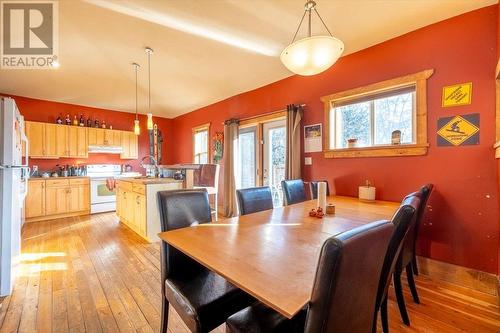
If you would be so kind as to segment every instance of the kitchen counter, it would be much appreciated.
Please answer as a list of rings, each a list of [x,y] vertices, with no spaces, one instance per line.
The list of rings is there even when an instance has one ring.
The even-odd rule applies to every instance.
[[[164,184],[179,183],[183,184],[183,180],[178,180],[171,178],[151,178],[143,177],[137,178],[133,177],[135,178],[119,178],[119,181],[126,182],[135,183],[133,184],[151,185]]]
[[[61,177],[30,177],[29,180],[48,180],[61,179],[65,180],[66,179],[87,179],[90,177],[86,176],[73,176],[63,177],[59,176]]]

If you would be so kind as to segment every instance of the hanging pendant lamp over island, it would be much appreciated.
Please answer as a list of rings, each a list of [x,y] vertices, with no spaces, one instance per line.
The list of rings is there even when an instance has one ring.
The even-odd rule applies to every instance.
[[[134,66],[135,72],[135,111],[134,130],[134,134],[136,135],[140,135],[140,127],[138,117],[138,70],[140,67],[140,65],[136,63],[131,64]]]
[[[282,52],[280,58],[283,64],[291,71],[296,74],[304,76],[309,76],[321,73],[331,67],[338,59],[344,50],[344,43],[333,36],[316,9],[316,2],[311,0],[306,2],[305,6],[305,10],[291,43]],[[313,36],[311,29],[312,10],[316,13],[321,22],[328,32],[329,36],[323,35]],[[308,37],[295,41],[304,19],[308,14]]]
[[[146,46],[145,51],[148,57],[148,103],[147,124],[147,129],[149,130],[153,130],[154,126],[152,118],[151,105],[151,56],[153,52],[153,48],[147,47]]]

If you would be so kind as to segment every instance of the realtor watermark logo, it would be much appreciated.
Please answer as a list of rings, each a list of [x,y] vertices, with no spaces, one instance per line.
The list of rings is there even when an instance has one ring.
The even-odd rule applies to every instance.
[[[59,63],[58,56],[58,1],[0,1],[0,24],[1,28],[0,35],[0,55],[1,59],[0,66],[1,69],[53,69],[57,67]]]

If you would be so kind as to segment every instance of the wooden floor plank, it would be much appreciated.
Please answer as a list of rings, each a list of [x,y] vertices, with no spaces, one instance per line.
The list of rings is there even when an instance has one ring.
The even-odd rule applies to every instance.
[[[147,243],[126,227],[119,224],[115,214],[107,213],[92,216],[74,217],[50,221],[31,223],[24,228],[23,235],[21,274],[16,281],[13,294],[3,299],[0,311],[0,332],[122,332],[158,332],[160,327],[161,290],[160,277],[160,255],[158,243]],[[416,278],[421,304],[413,303],[403,274],[403,288],[412,327],[406,326],[401,322],[392,287],[389,294],[389,315],[391,332],[440,333],[463,332],[500,332],[500,312],[495,297],[446,282],[436,281],[422,275]],[[174,309],[170,308],[169,333],[185,333],[190,332]],[[224,333],[226,328],[222,325],[213,332]]]

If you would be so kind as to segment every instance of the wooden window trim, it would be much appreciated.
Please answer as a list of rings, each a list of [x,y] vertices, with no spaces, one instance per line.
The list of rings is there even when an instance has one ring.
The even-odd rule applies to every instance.
[[[211,160],[210,147],[210,123],[206,123],[192,128],[192,158],[194,164],[195,162],[195,156],[196,158],[195,149],[195,134],[199,132],[206,131],[207,131],[207,161],[209,164]]]
[[[340,92],[321,97],[321,100],[324,104],[324,158],[331,158],[379,157],[396,156],[409,156],[426,155],[428,147],[427,130],[427,79],[431,77],[434,72],[433,68],[416,73],[403,76]],[[330,121],[329,117],[331,108],[335,102],[354,100],[370,95],[403,87],[410,85],[415,85],[416,105],[416,143],[412,144],[408,144],[351,148],[330,149]]]

